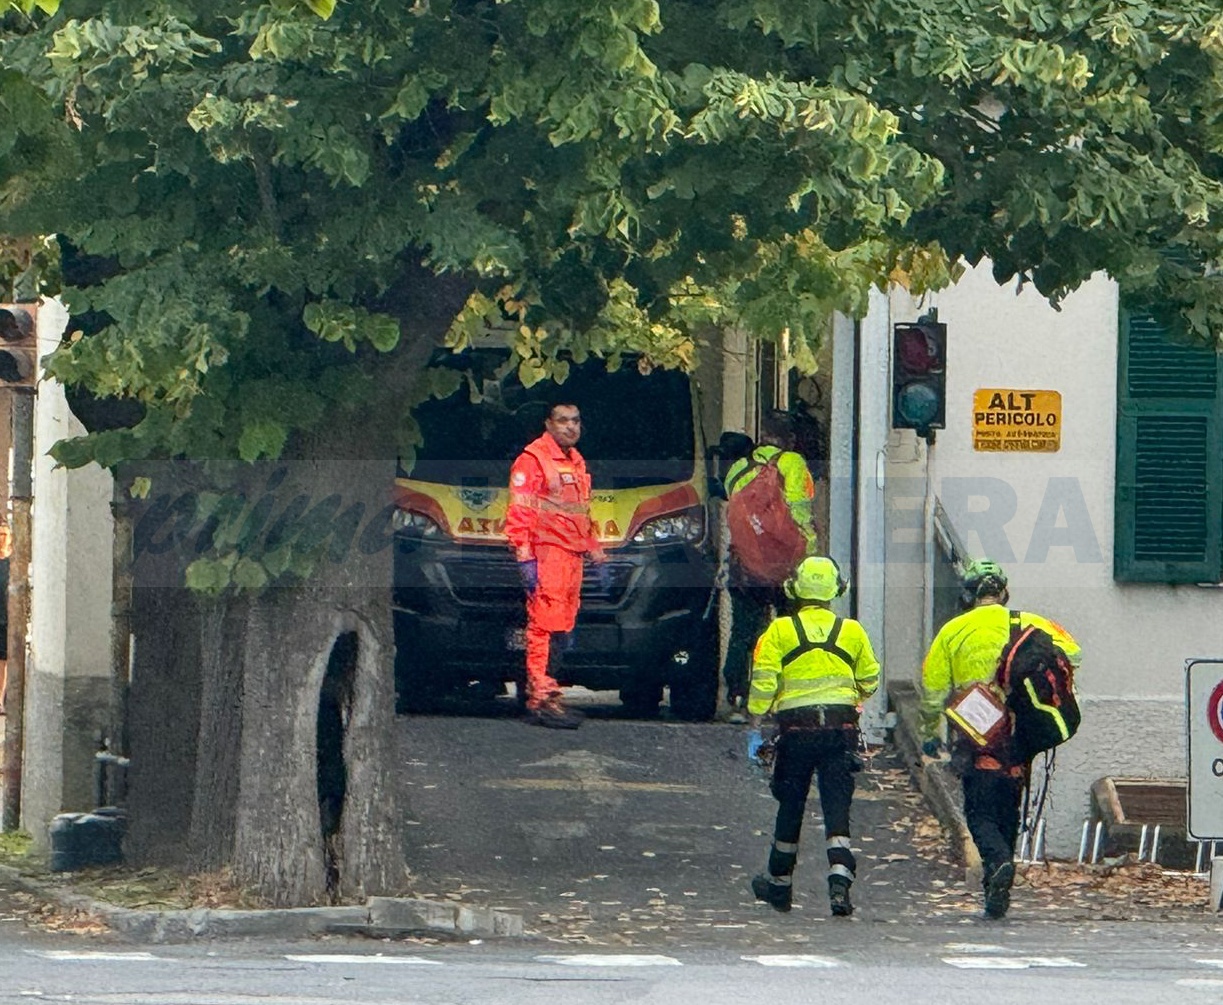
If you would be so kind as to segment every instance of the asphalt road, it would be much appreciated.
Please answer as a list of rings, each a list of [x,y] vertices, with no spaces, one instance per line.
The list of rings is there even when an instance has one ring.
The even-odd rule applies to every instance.
[[[398,765],[407,793],[409,820],[405,829],[413,892],[522,910],[528,933],[576,945],[719,945],[726,941],[800,944],[819,926],[841,923],[828,918],[824,840],[816,799],[809,802],[791,915],[781,916],[754,901],[747,883],[766,863],[776,806],[763,773],[745,760],[743,726],[622,719],[619,705],[596,693],[585,701],[588,719],[579,731],[557,731],[528,726],[498,706],[484,716],[402,716]],[[962,874],[948,859],[945,843],[898,761],[883,751],[860,776],[853,817],[860,875],[854,891],[858,922],[937,918],[951,908]]]
[[[1161,1003],[1223,1000],[1223,921],[1201,909],[1149,909],[1140,921],[1113,922],[1116,900],[1103,908],[1054,883],[1020,885],[1006,921],[989,922],[898,759],[886,749],[874,752],[860,776],[854,812],[854,843],[860,861],[853,919],[828,917],[818,807],[810,803],[792,913],[782,916],[753,900],[746,883],[765,861],[775,806],[763,775],[744,761],[742,726],[627,720],[607,695],[584,698],[590,718],[575,732],[526,727],[504,702],[483,706],[480,714],[400,717],[394,769],[408,796],[405,836],[414,894],[523,911],[527,938],[510,940],[368,939],[335,936],[292,945],[265,940],[144,946],[107,934],[54,933],[25,924],[14,895],[0,896],[0,1000],[160,1005],[391,1003],[675,1002],[898,1001],[947,1005],[1062,1000]]]
[[[84,1005],[280,1005],[338,1005],[350,1003],[535,1003],[700,1002],[704,1005],[750,1001],[900,1001],[943,1005],[1069,1001],[1182,1005],[1223,999],[1223,953],[1217,925],[1210,931],[1132,923],[1099,929],[1070,944],[1024,931],[995,930],[993,943],[939,928],[889,938],[878,930],[845,928],[829,944],[799,952],[712,950],[642,953],[622,951],[583,952],[536,945],[373,944],[331,939],[302,945],[221,944],[142,948],[99,944],[33,945],[0,932],[0,1002],[58,1001]]]
[[[765,776],[745,761],[743,726],[624,719],[614,696],[595,694],[583,698],[590,717],[574,732],[531,728],[512,716],[508,703],[485,705],[483,716],[411,716],[399,718],[398,769],[409,809],[405,832],[413,893],[521,910],[528,934],[561,946],[672,949],[711,947],[803,951],[850,927],[893,933],[923,926],[963,925],[962,937],[989,942],[992,924],[982,917],[980,890],[965,885],[963,869],[952,862],[947,841],[894,751],[875,750],[858,779],[852,817],[859,878],[852,889],[856,912],[850,921],[828,917],[822,826],[815,797],[809,802],[795,883],[795,909],[783,916],[754,901],[747,883],[766,863],[775,810]],[[1198,902],[1193,879],[1167,881],[1182,888],[1179,906],[1115,877],[1108,896],[1078,884],[1085,878],[1039,869],[1020,878],[1007,922],[1027,926],[1061,925],[1069,935],[1102,920],[1207,920],[1205,883]]]

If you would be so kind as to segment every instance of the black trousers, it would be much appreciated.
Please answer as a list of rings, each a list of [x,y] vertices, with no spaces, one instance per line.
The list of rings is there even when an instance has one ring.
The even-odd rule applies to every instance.
[[[827,855],[830,875],[840,875],[852,881],[857,865],[849,846],[850,810],[854,788],[858,730],[850,725],[820,728],[784,730],[778,742],[771,789],[779,803],[768,870],[773,879],[788,881],[794,871],[806,803],[813,777],[816,776],[827,841]]]
[[[1022,777],[1016,778],[1003,771],[969,767],[962,776],[962,782],[966,823],[983,863],[985,882],[1004,863],[1012,861],[1020,826],[1020,802],[1024,783]]]
[[[749,690],[751,661],[756,642],[770,622],[771,614],[770,608],[782,600],[781,592],[777,587],[736,584],[733,579],[729,589],[732,617],[723,674],[728,702],[734,703],[739,698],[746,699]]]

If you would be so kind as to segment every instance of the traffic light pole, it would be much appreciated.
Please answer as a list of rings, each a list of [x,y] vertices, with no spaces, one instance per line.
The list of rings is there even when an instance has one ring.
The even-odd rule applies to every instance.
[[[936,546],[935,516],[936,497],[932,467],[933,463],[934,433],[931,429],[926,437],[925,460],[925,490],[923,504],[923,580],[922,639],[923,651],[928,651],[935,635],[934,612]]]
[[[20,827],[27,637],[30,610],[29,576],[31,555],[32,466],[34,402],[33,389],[15,388],[8,390],[11,417],[13,460],[11,501],[12,511],[12,552],[9,560],[6,710],[4,745],[4,787],[2,828],[9,833]]]

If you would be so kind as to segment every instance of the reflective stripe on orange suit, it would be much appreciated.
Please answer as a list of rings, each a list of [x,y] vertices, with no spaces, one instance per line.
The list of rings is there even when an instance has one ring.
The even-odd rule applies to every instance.
[[[506,533],[519,561],[537,560],[539,585],[527,602],[526,655],[528,705],[536,705],[559,687],[548,670],[552,633],[573,630],[580,601],[583,555],[598,548],[589,515],[590,481],[582,455],[573,447],[567,455],[547,432],[527,446],[511,467],[510,498],[506,519]]]

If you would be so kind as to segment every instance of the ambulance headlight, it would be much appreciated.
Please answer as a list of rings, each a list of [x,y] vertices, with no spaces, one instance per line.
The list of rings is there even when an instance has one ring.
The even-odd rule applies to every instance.
[[[640,527],[631,539],[634,544],[662,544],[679,542],[698,543],[703,539],[705,532],[705,519],[703,507],[696,506],[676,513],[672,513],[649,520]]]
[[[440,537],[441,529],[434,520],[422,513],[410,510],[396,509],[392,517],[392,526],[395,532],[404,532],[424,538]]]

